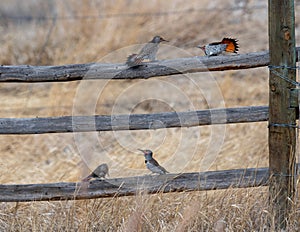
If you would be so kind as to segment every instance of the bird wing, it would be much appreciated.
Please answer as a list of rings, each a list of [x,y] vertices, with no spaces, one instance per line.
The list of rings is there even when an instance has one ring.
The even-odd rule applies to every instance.
[[[152,157],[151,162],[152,164],[156,166],[160,166],[158,162],[153,158]]]
[[[168,172],[166,169],[159,165],[159,164],[153,157],[152,160],[150,162],[159,169],[165,173],[169,173]]]
[[[149,53],[150,50],[151,52],[152,44],[153,43],[148,43],[144,45],[140,51],[138,55],[140,57],[142,57]]]
[[[158,167],[165,173],[169,173],[164,167],[160,166]]]
[[[145,45],[144,46],[139,53],[137,57],[140,58],[144,59],[148,59],[152,61],[155,60],[156,54],[158,50],[158,44],[156,43],[148,43]]]
[[[218,45],[222,43],[220,42],[213,42],[211,43],[207,44],[209,45]]]
[[[96,177],[105,177],[105,176],[108,172],[108,168],[105,166],[101,165],[97,167],[93,172],[93,173],[95,176]]]

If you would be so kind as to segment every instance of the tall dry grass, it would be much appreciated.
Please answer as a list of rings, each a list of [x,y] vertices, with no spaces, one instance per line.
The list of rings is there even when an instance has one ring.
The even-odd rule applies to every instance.
[[[203,55],[196,45],[218,40],[225,36],[235,37],[239,39],[241,53],[263,50],[268,48],[267,9],[253,9],[252,5],[263,4],[259,1],[176,1],[90,1],[86,0],[50,1],[13,1],[3,0],[0,4],[0,15],[14,16],[51,17],[46,21],[18,21],[4,18],[0,23],[0,40],[1,64],[59,65],[72,63],[101,62],[123,62],[128,54],[136,49],[133,45],[144,43],[158,33],[170,41],[168,45],[162,46],[158,55],[159,59],[186,56]],[[227,125],[223,128],[213,127],[170,129],[150,131],[85,133],[80,135],[62,134],[30,135],[0,135],[0,180],[2,184],[77,181],[106,158],[110,164],[112,177],[147,174],[142,156],[137,153],[136,148],[149,148],[153,150],[157,159],[171,172],[201,170],[203,157],[213,151],[216,139],[221,139],[220,149],[212,164],[207,166],[210,170],[268,166],[267,127],[266,123]],[[274,227],[267,203],[268,197],[266,188],[253,188],[206,192],[162,194],[106,199],[59,202],[0,203],[0,231],[273,231]],[[159,112],[172,110],[181,111],[223,106],[228,107],[252,105],[266,105],[268,101],[268,69],[262,68],[252,70],[217,72],[208,77],[202,74],[143,81],[102,81],[88,82],[79,97],[79,92],[84,84],[80,82],[66,83],[44,83],[26,84],[0,83],[0,117],[35,117],[72,115],[75,106],[85,113],[92,109],[95,114]],[[147,13],[184,11],[191,9],[189,13],[175,13],[158,16],[149,14],[134,17],[114,16],[125,13]],[[299,205],[296,201],[289,227],[291,231],[298,231]],[[237,4],[246,4],[244,9],[232,12],[224,10],[208,11],[195,10],[207,7],[219,9]],[[100,88],[99,98],[89,106],[90,96]],[[93,144],[89,144],[89,138],[95,139]],[[80,17],[100,15],[107,17]],[[220,136],[214,137],[219,130]],[[211,89],[209,85],[218,86]]]
[[[159,194],[155,195],[139,195],[131,197],[59,202],[8,203],[1,205],[1,220],[0,227],[1,231],[119,231],[208,231],[275,231],[274,220],[267,203],[268,199],[267,188],[254,188],[250,189],[232,189],[204,192]],[[296,207],[292,209],[287,231],[299,231],[299,211]]]

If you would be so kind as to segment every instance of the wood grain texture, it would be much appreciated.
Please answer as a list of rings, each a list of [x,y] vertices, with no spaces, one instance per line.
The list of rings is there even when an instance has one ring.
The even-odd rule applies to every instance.
[[[85,64],[74,64],[58,66],[32,66],[28,65],[14,66],[0,65],[0,82],[54,82],[83,80],[108,79],[145,79],[153,77],[201,72],[231,70],[253,68],[267,66],[269,63],[269,51],[262,51],[258,52],[228,56],[224,56],[208,57],[204,56],[172,59],[168,60],[162,60],[155,62],[144,63],[144,64],[135,68],[129,68],[124,64],[91,63]],[[298,53],[300,48],[297,48]]]
[[[296,81],[296,69],[281,68],[279,69],[270,69],[269,82],[269,143],[269,149],[270,185],[270,210],[274,216],[274,222],[276,226],[276,231],[284,231],[288,223],[288,219],[294,205],[296,190],[297,173],[296,168],[296,158],[295,154],[296,148],[296,131],[295,127],[285,125],[296,125],[296,107],[290,107],[291,90],[297,87],[280,77],[280,75],[289,80]],[[295,23],[294,0],[269,0],[269,34],[270,66],[277,66],[296,67],[295,31]]]
[[[68,183],[64,182],[60,183],[35,184],[17,185],[0,185],[0,202],[42,201],[59,200],[73,200],[99,198],[127,196],[143,193],[152,194],[159,193],[196,191],[235,188],[241,188],[263,186],[268,185],[268,168],[252,168],[248,169],[241,169],[218,171],[214,171],[195,173],[169,174],[163,175],[151,175],[122,178],[95,180],[88,182]]]
[[[0,118],[0,134],[31,134],[54,133],[79,132],[98,131],[136,130],[182,127],[191,127],[217,124],[240,123],[267,121],[268,119],[268,106],[255,106],[251,107],[247,107],[227,108],[204,110],[184,112],[172,112],[148,114],[114,115],[80,116],[47,117],[43,118]]]

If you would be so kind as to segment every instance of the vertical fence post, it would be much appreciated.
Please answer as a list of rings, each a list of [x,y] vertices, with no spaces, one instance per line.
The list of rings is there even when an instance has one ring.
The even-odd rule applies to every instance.
[[[295,161],[296,133],[295,129],[296,117],[296,108],[291,107],[290,103],[291,93],[291,89],[295,88],[294,82],[296,79],[296,70],[287,67],[295,67],[296,63],[294,13],[294,0],[269,0],[268,4],[269,20],[269,45],[270,55],[269,94],[269,169],[270,171],[269,200],[271,212],[273,213],[276,230],[285,229],[287,225],[291,204],[295,196],[296,166]]]

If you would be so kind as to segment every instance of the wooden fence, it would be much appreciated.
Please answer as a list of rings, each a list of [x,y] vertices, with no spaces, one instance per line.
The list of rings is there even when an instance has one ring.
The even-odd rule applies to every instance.
[[[295,62],[300,58],[300,48],[295,48],[294,33],[293,2],[288,0],[283,1],[269,1],[269,18],[270,53],[266,51],[233,56],[197,57],[174,59],[147,63],[136,68],[129,68],[122,64],[103,64],[97,63],[57,66],[0,66],[0,82],[55,82],[100,79],[145,79],[160,76],[168,76],[188,73],[242,69],[270,66],[287,68],[286,74],[279,70],[279,75],[270,70],[270,106],[259,106],[203,110],[191,112],[169,112],[152,114],[122,115],[100,116],[102,115],[35,118],[0,118],[0,134],[29,134],[95,131],[130,130],[153,129],[176,127],[187,127],[216,124],[237,123],[245,123],[263,121],[269,121],[270,171],[268,168],[244,169],[198,173],[188,173],[170,174],[158,176],[144,176],[93,181],[89,183],[59,183],[16,185],[0,185],[0,201],[31,201],[77,199],[87,199],[99,197],[111,197],[132,195],[142,191],[148,193],[221,189],[232,187],[249,187],[269,185],[275,211],[276,219],[280,228],[285,228],[287,215],[289,206],[287,202],[294,197],[295,166],[295,141],[293,124],[296,118],[296,110],[298,103],[298,91],[293,95],[291,90],[295,87],[294,82],[288,83],[282,77],[294,80],[295,74]],[[287,134],[288,142],[280,134]],[[276,141],[285,141],[281,144],[276,144]],[[154,124],[158,119],[162,123]],[[292,108],[290,103],[295,102]],[[280,188],[276,187],[277,183]]]
[[[264,186],[268,184],[269,168],[251,168],[244,169],[197,173],[182,173],[151,177],[143,176],[92,181],[87,185],[83,183],[55,183],[20,185],[0,185],[0,201],[32,201],[74,199],[84,199],[100,197],[122,196],[131,195],[142,190],[149,193],[219,189],[231,187],[249,187]],[[204,125],[269,121],[269,106],[251,106],[249,107],[242,107],[181,112],[171,112],[148,114],[114,115],[73,116],[34,118],[0,118],[0,134],[32,134],[101,131],[157,129],[162,128],[203,126]],[[184,58],[148,63],[136,69],[129,69],[123,64],[91,64],[56,66],[0,66],[0,82],[34,82],[71,81],[85,79],[106,79],[116,77],[122,79],[141,78],[186,73],[246,68],[261,67],[269,65],[268,51],[232,56]],[[181,71],[169,67],[181,66]],[[207,68],[198,65],[206,63]],[[297,54],[300,54],[300,48],[297,48]],[[89,68],[93,70],[90,74]],[[154,123],[159,120],[159,124]]]

